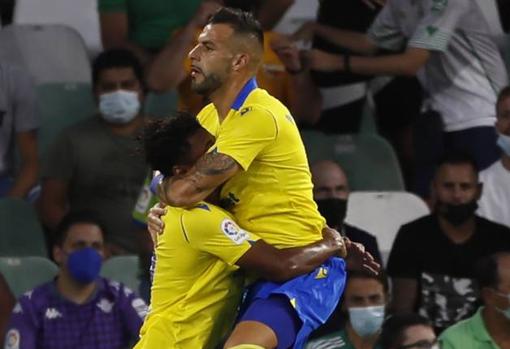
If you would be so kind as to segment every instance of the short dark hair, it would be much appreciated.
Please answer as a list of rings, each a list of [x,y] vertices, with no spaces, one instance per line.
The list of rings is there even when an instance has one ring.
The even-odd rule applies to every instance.
[[[496,106],[499,107],[499,104],[505,99],[510,97],[510,86],[506,86],[500,91],[498,95],[497,100]]]
[[[412,313],[407,313],[409,314],[394,315],[387,318],[383,324],[381,332],[378,341],[379,346],[383,349],[391,349],[402,345],[404,338],[404,333],[407,328],[420,325],[433,328],[431,324],[427,319],[420,315]]]
[[[224,0],[223,2],[226,7],[237,9],[247,12],[250,12],[254,14],[257,12],[261,5],[261,0]]]
[[[152,169],[160,171],[163,175],[167,176],[171,175],[173,166],[185,163],[191,146],[187,139],[202,127],[193,115],[183,112],[179,112],[175,117],[164,119],[154,119],[148,122],[145,127],[141,139],[145,152],[146,160]]]
[[[499,287],[500,279],[498,263],[500,258],[504,256],[510,256],[510,252],[498,252],[484,257],[478,260],[475,265],[475,278],[477,282],[479,289],[486,288],[495,288]]]
[[[347,282],[348,282],[352,279],[358,278],[359,279],[371,279],[375,280],[380,283],[383,287],[384,291],[387,293],[389,290],[389,285],[387,277],[385,272],[382,270],[376,275],[367,271],[363,270],[349,270],[348,273]]]
[[[103,239],[108,235],[108,233],[102,220],[96,212],[92,211],[87,211],[72,211],[65,215],[58,225],[55,231],[54,242],[56,246],[62,246],[66,239],[69,231],[71,227],[77,224],[91,224],[99,227],[102,233]]]
[[[129,50],[125,49],[110,49],[102,52],[96,57],[92,65],[92,80],[93,88],[96,88],[101,72],[107,69],[116,68],[132,68],[135,75],[143,87],[144,85],[143,70],[140,62],[136,56]]]
[[[207,24],[227,24],[233,29],[234,33],[248,35],[252,35],[256,37],[262,48],[264,44],[264,37],[261,25],[252,13],[243,11],[239,9],[227,7],[221,7],[216,13],[212,15]]]
[[[477,176],[479,172],[479,168],[473,158],[470,154],[463,150],[457,149],[452,149],[454,150],[447,151],[439,160],[436,167],[436,172],[444,165],[458,165],[467,164],[471,166]]]

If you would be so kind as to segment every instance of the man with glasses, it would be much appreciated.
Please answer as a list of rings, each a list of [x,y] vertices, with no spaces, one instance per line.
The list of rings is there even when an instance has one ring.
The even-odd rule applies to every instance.
[[[494,254],[481,260],[477,267],[477,278],[484,306],[480,307],[476,314],[472,317],[461,322],[449,328],[440,336],[441,348],[446,349],[466,349],[485,348],[504,349],[510,347],[510,252],[501,252],[503,253]]]

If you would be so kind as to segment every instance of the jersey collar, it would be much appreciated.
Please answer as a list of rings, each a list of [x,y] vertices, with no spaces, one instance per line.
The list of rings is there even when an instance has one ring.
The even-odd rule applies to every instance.
[[[239,93],[231,107],[231,109],[238,111],[244,103],[246,99],[251,92],[258,87],[255,77],[253,77],[247,82]]]

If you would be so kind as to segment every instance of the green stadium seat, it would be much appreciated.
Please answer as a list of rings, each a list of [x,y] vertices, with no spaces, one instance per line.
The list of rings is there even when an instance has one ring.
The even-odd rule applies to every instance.
[[[24,293],[50,280],[58,274],[58,268],[51,260],[41,257],[0,257],[0,272],[2,273],[15,297],[18,297]]]
[[[314,131],[303,131],[302,136],[305,146],[310,164],[320,160],[332,160],[338,162],[346,172],[352,190],[365,191],[395,191],[404,190],[404,183],[398,161],[393,149],[389,143],[381,137],[371,133],[352,135],[326,135],[320,132]]]
[[[6,198],[1,198],[0,203],[0,256],[38,256],[47,257],[44,233],[40,224],[33,206],[27,202],[20,199]]]
[[[139,257],[134,255],[130,256],[115,256],[110,258],[104,262],[102,268],[101,272],[101,276],[122,283],[133,290],[138,291],[140,281],[138,277],[139,273]]]
[[[61,130],[77,122],[90,117],[96,112],[96,108],[90,84],[86,83],[47,83],[39,85],[36,89],[41,118],[41,126],[38,136],[39,151],[41,156],[54,140]]]

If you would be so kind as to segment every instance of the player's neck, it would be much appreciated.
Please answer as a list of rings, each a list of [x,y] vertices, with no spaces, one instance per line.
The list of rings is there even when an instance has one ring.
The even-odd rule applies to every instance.
[[[73,280],[71,276],[62,269],[58,276],[56,281],[56,285],[57,289],[61,296],[77,304],[82,304],[86,302],[94,293],[96,288],[96,284],[95,282],[85,285],[79,283]]]
[[[221,122],[225,119],[228,114],[230,110],[232,105],[236,99],[240,92],[246,84],[253,76],[237,76],[232,79],[225,81],[222,86],[213,92],[210,96],[210,100],[214,105],[218,113]]]
[[[348,338],[354,347],[356,349],[370,349],[374,348],[378,336],[377,334],[369,337],[361,337],[355,332],[350,323],[349,321],[346,326],[346,330]]]

